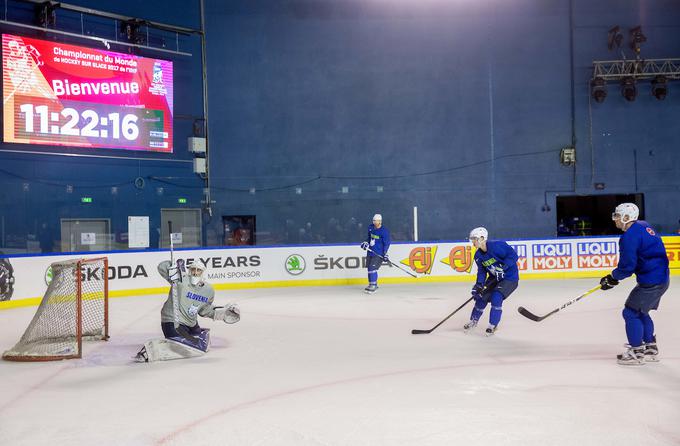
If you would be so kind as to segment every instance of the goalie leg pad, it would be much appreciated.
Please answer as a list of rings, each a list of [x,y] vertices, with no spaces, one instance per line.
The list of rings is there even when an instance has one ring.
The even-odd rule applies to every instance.
[[[194,357],[203,356],[206,352],[179,341],[181,338],[175,338],[178,340],[172,339],[155,339],[145,342],[143,349],[145,350],[148,362],[165,361],[179,359],[184,359]]]
[[[181,324],[176,330],[172,322],[166,322],[161,324],[164,336],[168,339],[172,339],[203,351],[208,351],[210,344],[209,329],[203,329],[197,323],[194,327],[189,327]]]

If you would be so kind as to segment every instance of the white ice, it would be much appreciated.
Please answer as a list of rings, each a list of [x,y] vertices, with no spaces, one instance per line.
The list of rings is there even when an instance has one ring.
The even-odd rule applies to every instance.
[[[164,295],[111,299],[111,341],[87,344],[84,359],[47,363],[14,363],[0,360],[0,445],[296,445],[502,445],[655,446],[680,444],[680,331],[677,327],[680,281],[675,277],[658,311],[653,313],[662,361],[635,367],[617,366],[615,359],[626,340],[621,312],[632,279],[611,291],[594,293],[539,324],[525,318],[515,311],[520,304],[537,313],[546,313],[598,283],[594,279],[525,281],[504,305],[503,320],[495,337],[483,337],[489,309],[476,331],[465,335],[461,329],[472,307],[466,307],[431,334],[410,335],[411,328],[429,329],[469,297],[470,283],[383,285],[375,295],[365,295],[360,286],[239,290],[218,292],[218,302],[237,301],[242,309],[242,322],[232,326],[203,319],[202,325],[212,328],[213,349],[203,358],[151,364],[132,363],[130,359],[147,339],[160,336],[159,313]],[[11,347],[19,338],[36,308],[0,311],[0,351]]]

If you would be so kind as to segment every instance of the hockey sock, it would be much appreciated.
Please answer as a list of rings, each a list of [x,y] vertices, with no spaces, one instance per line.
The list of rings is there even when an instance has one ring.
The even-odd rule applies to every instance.
[[[653,321],[648,313],[646,314],[642,314],[640,318],[642,322],[643,326],[643,341],[646,343],[654,342],[654,325]]]
[[[479,319],[483,313],[484,309],[486,308],[487,302],[480,298],[475,298],[475,305],[473,308],[470,318],[472,320],[479,320]]]
[[[622,313],[625,323],[626,332],[629,343],[631,347],[638,347],[642,345],[643,337],[643,323],[640,317],[641,313],[628,307],[625,307]]]
[[[498,291],[493,291],[491,298],[491,306],[489,323],[492,325],[497,326],[501,320],[502,312],[503,295]]]
[[[369,284],[377,284],[378,275],[377,270],[369,270],[368,273],[368,278]]]

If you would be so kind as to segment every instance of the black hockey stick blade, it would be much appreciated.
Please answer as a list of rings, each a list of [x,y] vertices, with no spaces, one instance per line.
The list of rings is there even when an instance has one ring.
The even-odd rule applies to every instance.
[[[529,319],[534,321],[539,322],[545,318],[541,317],[534,314],[530,312],[530,311],[523,307],[519,307],[518,310],[519,313]]]
[[[431,333],[432,330],[423,330],[413,329],[411,332],[411,334],[427,334]]]
[[[561,306],[546,314],[542,316],[538,316],[532,313],[523,307],[518,307],[518,312],[529,319],[534,321],[539,322],[549,317],[572,304],[578,301],[584,297],[602,288],[598,285],[583,293],[577,297],[567,302]]]

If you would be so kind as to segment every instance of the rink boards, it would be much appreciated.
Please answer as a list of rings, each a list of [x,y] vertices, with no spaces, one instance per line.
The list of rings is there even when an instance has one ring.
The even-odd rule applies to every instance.
[[[206,276],[216,289],[235,289],[239,288],[362,284],[366,282],[365,254],[357,245],[316,245],[306,246],[188,249],[176,250],[175,257],[190,261],[199,261],[207,266]],[[168,286],[157,272],[157,263],[170,258],[167,250],[81,253],[69,255],[3,256],[5,285],[0,309],[37,304],[45,291],[51,277],[50,266],[53,262],[82,257],[107,255],[109,259],[109,288],[111,297],[167,292]],[[618,237],[542,239],[508,241],[518,254],[521,279],[600,277],[604,271],[611,271],[618,263]],[[383,265],[379,273],[381,283],[473,281],[476,273],[473,260],[474,250],[468,242],[394,243],[389,250],[390,260],[417,274],[414,279],[398,268],[388,264]],[[671,274],[680,274],[680,236],[663,237],[670,262]],[[85,280],[96,280],[104,272],[96,269],[83,271]],[[7,292],[8,270],[13,278],[13,292]]]

